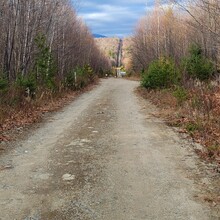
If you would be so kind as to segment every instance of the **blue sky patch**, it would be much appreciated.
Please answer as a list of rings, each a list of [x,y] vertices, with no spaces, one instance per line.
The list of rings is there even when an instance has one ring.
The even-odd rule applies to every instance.
[[[81,0],[78,11],[79,16],[82,17],[93,33],[101,34],[109,37],[113,36],[124,37],[131,35],[133,33],[135,26],[138,21],[145,13],[153,8],[154,1],[150,0],[115,0],[109,1],[103,0],[105,1],[97,0]]]

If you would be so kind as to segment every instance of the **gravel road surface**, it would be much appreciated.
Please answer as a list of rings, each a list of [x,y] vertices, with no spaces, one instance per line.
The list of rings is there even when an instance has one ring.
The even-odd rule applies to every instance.
[[[99,86],[91,91],[82,95],[59,112],[51,114],[39,128],[31,131],[31,135],[16,143],[15,147],[9,152],[0,157],[0,209],[0,220],[91,220],[95,219],[102,220],[213,220],[220,219],[219,213],[211,207],[208,203],[201,199],[204,194],[202,190],[204,185],[211,186],[209,178],[195,179],[200,169],[199,160],[185,140],[181,139],[177,133],[151,114],[156,110],[151,104],[135,95],[134,90],[138,86],[138,82],[119,79],[102,80]]]

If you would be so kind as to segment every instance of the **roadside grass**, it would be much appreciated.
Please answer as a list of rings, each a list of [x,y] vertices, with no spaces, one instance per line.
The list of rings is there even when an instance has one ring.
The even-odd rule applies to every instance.
[[[197,152],[201,157],[209,161],[216,161],[220,167],[220,116],[220,89],[211,90],[204,90],[196,89],[185,91],[180,91],[176,92],[176,89],[148,90],[142,87],[137,88],[137,93],[144,98],[150,100],[151,103],[155,105],[159,108],[159,112],[156,116],[160,117],[165,119],[166,123],[170,126],[179,127],[179,133],[187,133],[195,142],[200,144],[204,146],[204,150]]]

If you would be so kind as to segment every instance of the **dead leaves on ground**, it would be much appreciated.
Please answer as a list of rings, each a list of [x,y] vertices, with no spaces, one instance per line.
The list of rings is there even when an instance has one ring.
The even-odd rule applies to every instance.
[[[81,94],[89,91],[93,89],[99,82],[98,78],[96,81],[84,88],[78,91],[74,91],[64,92],[64,93],[49,99],[50,98],[46,99],[47,98],[33,101],[35,102],[28,102],[20,103],[20,106],[17,106],[14,110],[10,107],[5,106],[1,106],[0,111],[0,113],[3,112],[5,116],[1,121],[0,119],[0,143],[3,142],[11,141],[10,133],[13,129],[17,129],[25,127],[28,125],[35,123],[40,121],[42,117],[45,113],[50,112],[56,111],[58,110],[67,104],[74,100],[74,98]],[[7,133],[7,135],[4,134]]]
[[[214,160],[220,165],[220,89],[211,94],[204,94],[204,96],[212,105],[209,111],[209,115],[204,115],[207,113],[201,109],[196,109],[190,108],[190,100],[182,106],[178,106],[174,96],[172,95],[172,91],[167,90],[163,91],[149,91],[143,88],[138,88],[137,93],[143,97],[149,100],[160,109],[160,113],[156,115],[166,119],[168,125],[178,127],[180,133],[188,134],[195,142],[201,144],[206,147],[203,152],[197,152],[200,156],[207,160]],[[204,99],[201,100],[204,101]]]
[[[55,111],[57,110],[72,100],[73,100],[76,95],[76,92],[72,92],[64,95],[62,97],[56,98],[53,100],[43,101],[40,103],[36,104],[36,103],[25,105],[22,106],[24,107],[18,107],[15,109],[10,109],[10,113],[8,113],[3,121],[4,122],[0,124],[0,142],[4,142],[11,141],[11,138],[3,133],[7,133],[11,130],[26,127],[26,126],[40,121],[42,117],[42,115],[48,112]]]

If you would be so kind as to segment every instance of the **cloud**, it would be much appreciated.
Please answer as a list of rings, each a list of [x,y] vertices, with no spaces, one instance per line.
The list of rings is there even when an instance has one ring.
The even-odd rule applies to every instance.
[[[102,12],[95,12],[93,13],[89,13],[81,14],[81,15],[85,20],[90,21],[95,21],[95,22],[100,20],[101,18],[103,23],[103,21],[112,21],[114,20],[111,15],[110,17],[109,14]]]
[[[91,0],[84,1],[82,0],[80,7],[79,14],[84,20],[90,28],[94,33],[104,34],[108,36],[113,36],[117,35],[120,36],[124,36],[132,34],[134,27],[137,22],[146,11],[152,9],[153,1],[151,0],[145,1],[147,0],[114,0],[110,1],[102,0],[104,1],[95,0]]]

